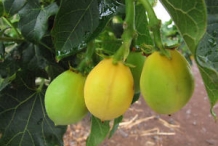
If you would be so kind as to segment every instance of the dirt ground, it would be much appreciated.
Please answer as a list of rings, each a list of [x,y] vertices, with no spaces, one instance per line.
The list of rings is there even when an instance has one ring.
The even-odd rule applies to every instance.
[[[164,115],[159,115],[155,113],[147,106],[142,97],[140,97],[140,100],[133,104],[129,110],[125,113],[124,118],[118,129],[111,139],[106,139],[100,146],[218,146],[218,123],[214,121],[214,120],[210,113],[210,107],[206,92],[200,75],[196,65],[193,65],[193,71],[195,78],[196,87],[193,96],[187,105],[180,111],[170,116]],[[64,137],[64,142],[65,146],[85,146],[85,141],[89,133],[90,125],[89,117],[87,116],[84,120],[76,124],[67,126],[69,127]],[[218,104],[214,109],[218,115]]]

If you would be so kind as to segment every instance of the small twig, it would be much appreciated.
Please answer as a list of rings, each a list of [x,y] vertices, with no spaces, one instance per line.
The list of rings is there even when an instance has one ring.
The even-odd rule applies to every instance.
[[[125,126],[131,124],[136,118],[137,120],[138,114],[136,114],[132,119],[126,122],[122,122],[118,125],[121,127],[121,126]]]
[[[174,135],[177,133],[171,132],[160,132],[159,128],[155,128],[151,129],[144,131],[139,134],[141,136],[146,136],[159,135]],[[129,135],[132,136],[136,136],[134,133],[133,135]]]
[[[180,128],[180,125],[177,125],[171,124],[164,120],[160,118],[158,119],[165,127],[170,128]]]
[[[148,117],[146,118],[140,119],[136,121],[134,121],[137,117],[136,116],[128,122],[125,122],[121,123],[121,126],[125,126],[126,129],[130,129],[136,125],[140,124],[141,123],[155,118],[155,116]]]

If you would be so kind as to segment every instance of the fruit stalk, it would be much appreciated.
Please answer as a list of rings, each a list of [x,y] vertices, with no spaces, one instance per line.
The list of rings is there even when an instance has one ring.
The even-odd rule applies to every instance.
[[[161,35],[160,30],[161,24],[161,20],[158,19],[153,9],[148,0],[140,0],[141,3],[144,7],[146,9],[149,20],[149,25],[150,29],[153,33],[154,41],[155,45],[161,53],[169,58],[170,58],[170,54],[169,53],[164,47],[162,43]]]
[[[92,66],[92,57],[95,51],[95,45],[94,41],[90,41],[92,42],[89,42],[85,55],[85,56],[84,58],[78,66],[76,70],[82,73],[83,74],[85,74],[89,72],[89,70],[87,70],[87,65],[88,67]]]
[[[133,0],[125,0],[126,10],[126,16],[124,21],[123,26],[124,31],[121,37],[122,41],[122,44],[118,50],[115,54],[114,57],[114,61],[113,61],[116,65],[116,63],[121,60],[125,61],[129,53],[129,49],[133,39],[137,36],[137,34],[135,28],[135,1]]]

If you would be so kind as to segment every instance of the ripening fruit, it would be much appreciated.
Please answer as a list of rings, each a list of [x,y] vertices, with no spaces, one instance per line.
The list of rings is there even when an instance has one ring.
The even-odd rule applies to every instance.
[[[189,63],[185,59],[178,51],[174,50],[170,50],[171,56],[171,60],[157,52],[155,52],[146,58],[141,76],[140,83],[141,92],[148,106],[152,109],[158,113],[163,114],[171,114],[176,112],[186,105],[193,93],[194,87],[194,80],[191,69]]]
[[[48,87],[45,94],[45,105],[46,111],[49,117],[55,124],[56,125],[66,125],[74,123],[79,121],[80,120],[85,116],[88,111],[85,105],[83,89],[84,89],[85,77],[83,76],[79,73],[74,72],[70,70],[67,70],[55,78]]]
[[[107,120],[111,120],[120,116],[125,113],[125,112],[129,107],[132,101],[134,93],[133,84],[133,78],[130,69],[121,62],[119,62],[115,65],[112,58],[108,59],[104,59],[96,65],[87,77],[85,84],[84,91],[85,102],[88,109],[93,115],[97,117],[103,121]]]
[[[144,57],[141,52],[130,52],[127,58],[126,62],[131,64],[135,66],[134,67],[130,67],[131,72],[133,76],[134,81],[134,85],[135,93],[139,93],[140,91],[140,80],[141,74],[143,67],[145,59],[145,55]]]

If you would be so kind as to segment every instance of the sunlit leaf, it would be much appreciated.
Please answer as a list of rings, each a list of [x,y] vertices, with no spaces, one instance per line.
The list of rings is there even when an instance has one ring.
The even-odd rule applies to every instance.
[[[195,51],[199,42],[203,36],[206,30],[206,8],[204,0],[188,0],[190,1],[184,0],[160,0],[171,16],[181,34],[184,39],[184,40],[192,53],[195,54]]]
[[[137,5],[136,8],[136,15],[135,19],[136,23],[136,28],[138,35],[136,42],[139,46],[143,44],[151,45],[153,44],[152,41],[149,30],[148,25],[146,13],[144,7],[141,5]]]

